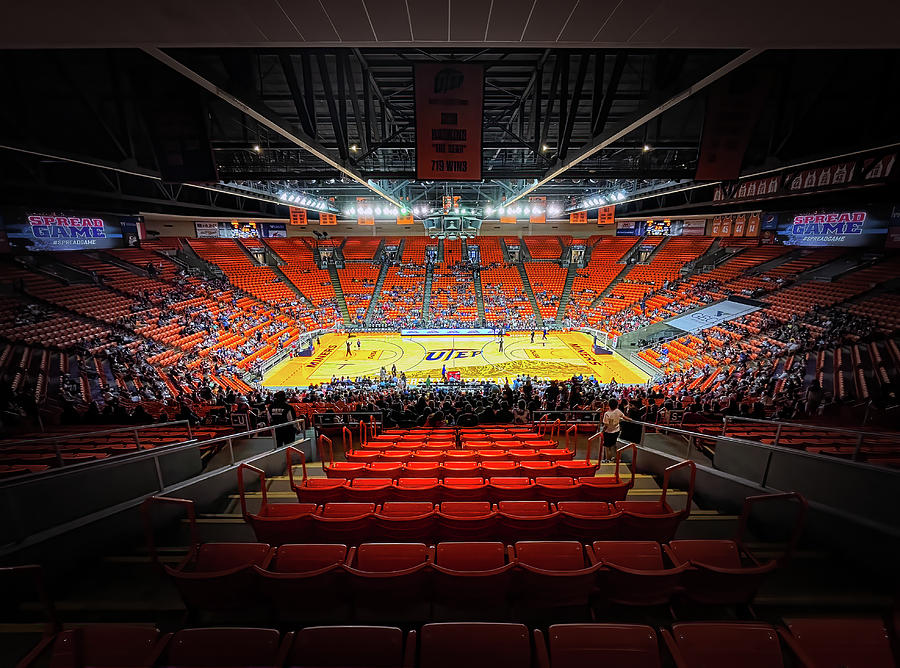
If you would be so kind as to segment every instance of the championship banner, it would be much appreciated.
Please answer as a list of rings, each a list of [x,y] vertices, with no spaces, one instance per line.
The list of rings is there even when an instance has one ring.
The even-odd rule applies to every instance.
[[[499,219],[500,223],[514,224],[518,221],[515,216],[501,215]]]
[[[307,217],[307,212],[305,209],[296,207],[289,207],[289,221],[291,225],[301,225],[305,226],[308,222]]]
[[[537,196],[528,198],[532,205],[529,221],[532,224],[539,224],[546,223],[546,209],[545,211],[546,200],[546,196]],[[534,205],[538,207],[537,214],[533,210]]]
[[[405,215],[397,215],[396,221],[398,225],[410,225],[414,224],[414,216],[410,213]]]
[[[611,206],[603,207],[598,210],[598,225],[615,224],[615,205]]]
[[[364,225],[369,226],[374,225],[374,216],[372,212],[371,202],[369,202],[366,198],[358,197],[357,200],[357,221],[358,225]]]
[[[319,215],[319,224],[323,226],[337,226],[337,218],[336,214],[320,212]]]
[[[587,211],[579,211],[570,213],[569,220],[570,224],[586,224],[588,221]]]
[[[423,180],[480,180],[482,172],[482,138],[484,70],[480,64],[424,63],[415,65],[414,72],[416,131],[416,178]]]

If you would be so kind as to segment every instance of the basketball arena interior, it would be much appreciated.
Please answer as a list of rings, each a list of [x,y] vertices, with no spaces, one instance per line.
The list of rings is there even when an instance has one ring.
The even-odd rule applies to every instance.
[[[876,668],[899,665],[900,648],[900,4],[882,1],[750,3],[570,0],[235,0],[228,2],[67,3],[48,0],[4,6],[0,42],[0,665],[13,667],[678,668]]]

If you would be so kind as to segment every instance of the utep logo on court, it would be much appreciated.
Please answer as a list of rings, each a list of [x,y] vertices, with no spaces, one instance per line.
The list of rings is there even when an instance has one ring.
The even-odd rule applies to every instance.
[[[462,86],[464,80],[464,76],[462,72],[458,70],[450,68],[441,69],[435,76],[434,81],[434,93],[438,94],[448,92]]]
[[[461,359],[474,357],[480,354],[480,350],[476,349],[441,349],[433,351],[427,353],[425,359],[429,361],[437,361],[455,359]]]
[[[36,238],[106,238],[103,219],[30,215],[28,219],[32,234]]]
[[[866,212],[841,213],[797,215],[792,221],[791,236],[810,236],[843,235],[851,234],[858,235],[863,234],[863,226],[867,216]]]

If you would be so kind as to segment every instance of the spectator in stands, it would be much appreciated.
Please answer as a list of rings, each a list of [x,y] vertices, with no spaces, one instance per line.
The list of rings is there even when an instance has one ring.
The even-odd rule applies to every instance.
[[[805,413],[809,416],[814,416],[818,414],[818,410],[823,400],[823,392],[819,382],[817,379],[812,382],[807,390],[805,398]]]
[[[608,409],[603,415],[602,421],[603,425],[603,457],[602,461],[607,462],[614,461],[616,448],[621,428],[621,422],[627,418],[618,407],[618,400],[614,399],[610,399],[608,403]]]
[[[291,424],[296,418],[295,412],[293,408],[287,401],[286,393],[283,391],[277,391],[268,410],[270,424],[276,426],[275,433],[276,442],[279,447],[293,443],[296,438],[296,432],[295,425]]]

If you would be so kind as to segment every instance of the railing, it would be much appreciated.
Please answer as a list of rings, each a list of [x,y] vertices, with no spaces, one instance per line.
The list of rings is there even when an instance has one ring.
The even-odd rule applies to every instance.
[[[118,433],[132,432],[138,450],[141,451],[140,431],[167,427],[186,426],[188,434],[188,441],[193,439],[192,427],[189,420],[174,421],[129,427],[125,427],[87,432],[77,432],[30,439],[24,439],[16,441],[6,441],[0,442],[0,449],[11,446],[24,445],[30,446],[41,443],[48,442],[52,443],[59,467],[66,466],[62,458],[62,453],[59,443],[60,439],[75,440],[86,439]],[[177,441],[173,444],[182,443],[186,441]],[[78,464],[70,464],[67,466],[80,465]],[[120,456],[127,456],[132,453]]]
[[[234,442],[268,432],[272,438],[272,451],[278,451],[275,430],[281,427],[299,425],[301,421],[295,420],[284,424],[263,427],[206,440],[153,448],[132,454],[119,456],[92,463],[87,467],[80,465],[14,478],[0,485],[0,502],[9,511],[2,519],[5,525],[15,525],[9,531],[10,545],[6,548],[0,548],[0,555],[20,549],[25,541],[34,542],[59,535],[90,522],[100,520],[140,504],[147,498],[183,483],[259,456],[260,451],[250,451],[243,457],[235,457]],[[100,485],[89,495],[72,497],[61,514],[57,507],[51,505],[44,509],[44,515],[36,515],[36,510],[28,505],[28,499],[64,488],[67,482],[75,489],[83,482],[76,477],[83,474],[91,485],[107,478],[113,469],[141,462],[152,459],[155,475],[155,485],[145,468],[131,473],[133,484],[121,484],[108,487]],[[166,466],[166,471],[185,475],[167,485],[160,460],[173,455],[218,445],[225,444],[228,454],[228,465],[192,473],[189,466],[183,466],[179,469]]]
[[[900,434],[891,433],[860,431],[842,428],[801,423],[732,416],[726,415],[723,420],[722,435],[725,436],[730,422],[743,422],[776,427],[772,445],[779,446],[782,439],[783,428],[811,430],[830,432],[853,436],[854,452],[852,457],[854,461],[859,461],[861,450],[867,437],[871,437],[879,439],[889,439],[900,446]],[[789,433],[784,437],[790,437]]]

